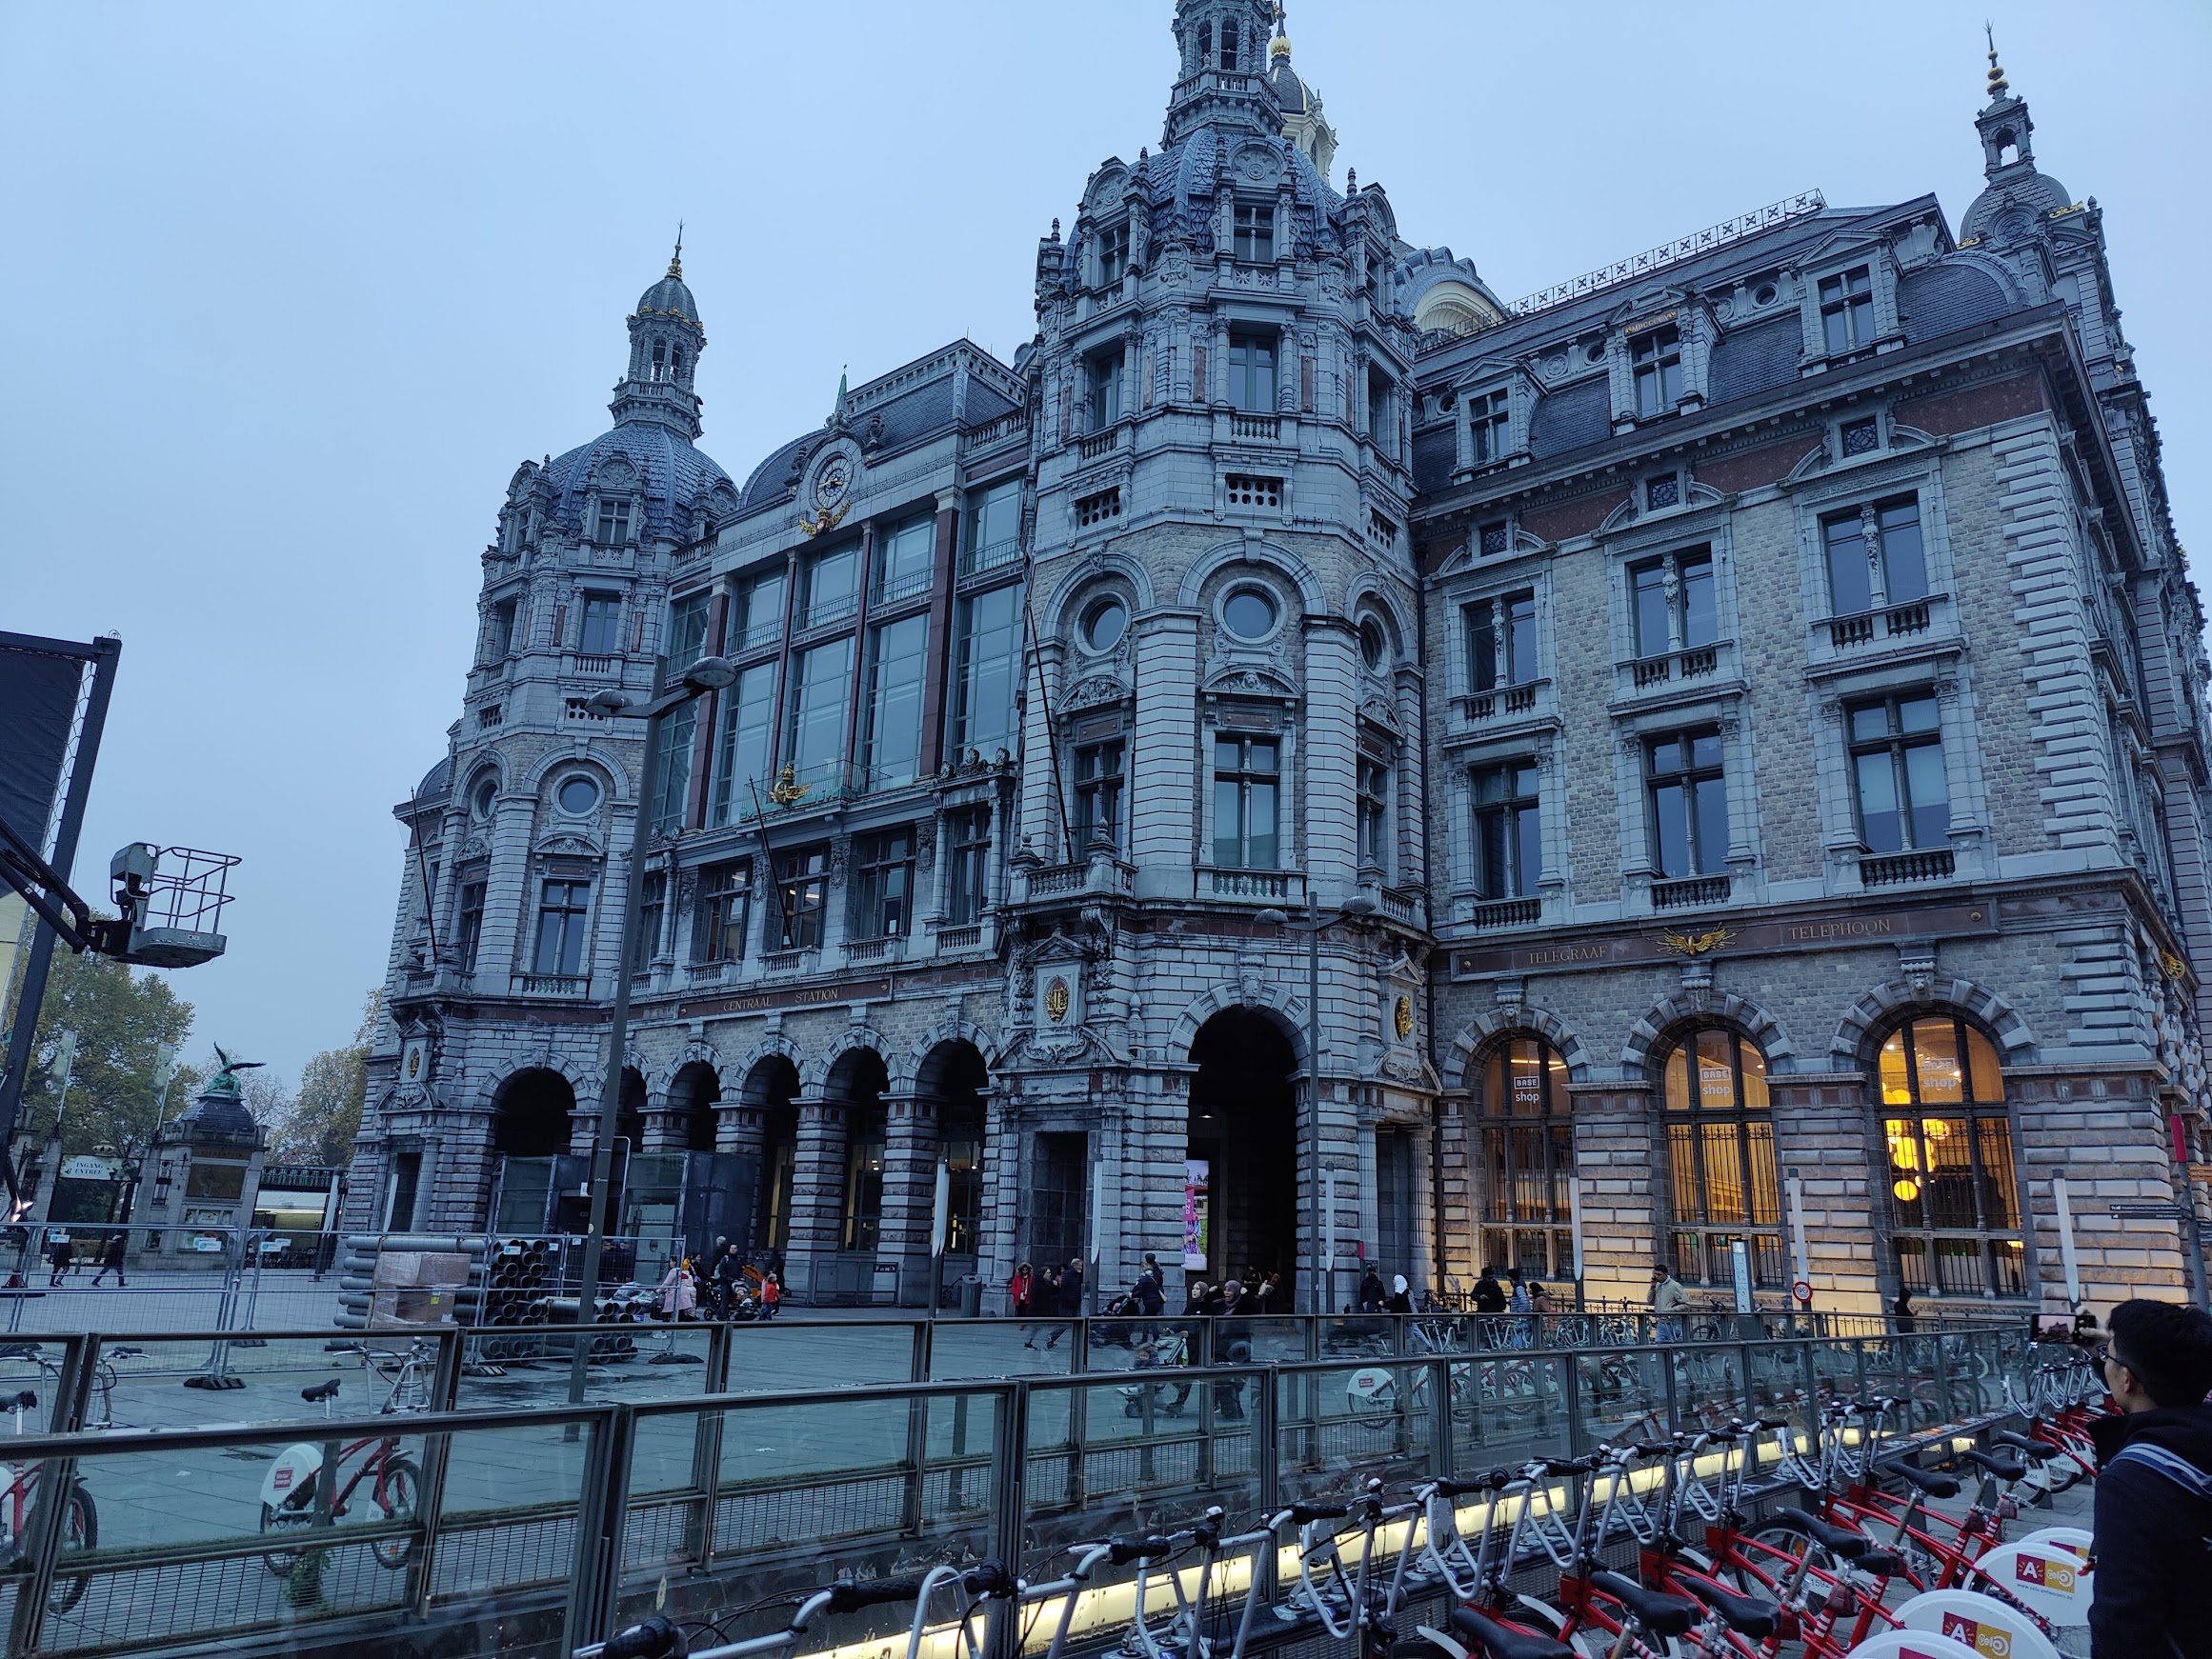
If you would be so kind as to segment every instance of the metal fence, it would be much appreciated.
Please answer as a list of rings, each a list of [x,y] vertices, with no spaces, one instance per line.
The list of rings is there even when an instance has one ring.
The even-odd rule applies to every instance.
[[[257,1325],[292,1327],[331,1322],[338,1306],[338,1234],[259,1229],[72,1223],[17,1224],[0,1232],[0,1327],[10,1335],[82,1331],[250,1330]]]
[[[311,1402],[312,1424],[23,1434],[8,1461],[0,1599],[11,1656],[110,1652],[559,1654],[659,1604],[681,1617],[718,1616],[834,1577],[898,1574],[929,1562],[995,1557],[1035,1577],[1076,1538],[1175,1526],[1218,1504],[1239,1522],[1296,1500],[1347,1495],[1371,1477],[1396,1485],[1758,1413],[1811,1429],[1828,1398],[1903,1397],[1914,1432],[1938,1441],[1990,1422],[2001,1409],[2001,1379],[2030,1364],[2024,1323],[1848,1337],[1754,1334],[1713,1343],[1409,1353],[1410,1326],[1385,1324],[1387,1351],[1335,1351],[1229,1365],[1161,1366],[1163,1321],[1125,1350],[1087,1335],[1092,1361],[1127,1351],[1126,1369],[967,1380],[737,1392],[750,1330],[672,1327],[665,1349],[595,1364],[586,1405],[508,1407],[498,1393],[519,1368],[567,1369],[562,1344],[636,1330],[546,1331],[538,1357],[494,1366],[471,1352],[483,1338],[461,1330],[369,1341],[388,1356],[343,1383],[328,1423]],[[222,1346],[203,1333],[123,1344],[96,1336],[47,1340],[57,1426],[86,1422],[115,1347]],[[884,1368],[951,1369],[991,1357],[959,1344],[992,1324],[921,1327],[921,1356],[880,1332]],[[273,1334],[226,1374],[330,1371],[322,1332]],[[862,1624],[822,1629],[825,1648],[881,1633]],[[645,1379],[634,1398],[610,1399],[620,1371]],[[1326,1347],[1325,1321],[1297,1337]]]

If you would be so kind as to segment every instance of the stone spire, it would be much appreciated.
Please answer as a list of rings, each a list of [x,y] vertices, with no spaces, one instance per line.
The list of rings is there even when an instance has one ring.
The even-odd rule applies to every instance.
[[[616,422],[644,422],[667,426],[690,442],[701,435],[700,402],[694,389],[696,361],[707,343],[693,295],[683,278],[681,261],[681,225],[665,276],[646,290],[627,322],[631,344],[629,365],[610,408]]]
[[[1209,126],[1255,130],[1274,137],[1282,130],[1281,111],[1268,75],[1268,43],[1277,19],[1271,0],[1177,0],[1174,30],[1178,47],[1180,68],[1168,108],[1163,143],[1173,145],[1199,128]]]

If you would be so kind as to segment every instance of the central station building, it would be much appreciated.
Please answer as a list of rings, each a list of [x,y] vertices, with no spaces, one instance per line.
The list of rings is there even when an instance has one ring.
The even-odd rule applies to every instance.
[[[1596,1298],[1645,1295],[1655,1259],[1693,1283],[1866,1309],[1890,1297],[2028,1306],[2199,1288],[2207,897],[2204,620],[2170,525],[2155,429],[2115,304],[2099,210],[2038,169],[2027,109],[1995,66],[1977,127],[1988,183],[1954,231],[1932,195],[1854,210],[1801,196],[1509,305],[1463,256],[1409,240],[1381,187],[1333,174],[1337,139],[1263,0],[1179,0],[1176,76],[1159,142],[1101,165],[1036,253],[1036,337],[1009,364],[959,340],[859,386],[738,481],[698,450],[704,323],[677,261],[638,301],[609,432],[513,475],[483,564],[480,641],[447,751],[409,800],[402,897],[348,1222],[367,1230],[525,1234],[580,1229],[615,976],[633,975],[616,1219],[647,1266],[721,1235],[780,1256],[796,1297],[925,1301],[972,1272],[995,1291],[1017,1263],[1087,1263],[1094,1290],[1126,1285],[1146,1253],[1209,1280],[1255,1269],[1341,1305],[1365,1262],[1431,1285],[1496,1263]],[[640,697],[712,654],[736,676],[669,718],[654,799],[640,801],[641,742],[591,700],[608,687]],[[618,959],[628,848],[651,837],[636,950]]]

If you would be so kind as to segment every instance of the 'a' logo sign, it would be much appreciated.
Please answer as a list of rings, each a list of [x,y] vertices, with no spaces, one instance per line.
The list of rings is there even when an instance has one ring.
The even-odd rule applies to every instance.
[[[2016,1558],[2016,1577],[2020,1583],[2034,1585],[2056,1593],[2071,1595],[2075,1592],[2077,1569],[2074,1564],[2053,1560],[2041,1556],[2022,1554]]]
[[[1963,1644],[1988,1659],[2010,1659],[2013,1648],[2010,1634],[2001,1629],[1984,1625],[1963,1613],[1948,1612],[1943,1615],[1941,1633]]]

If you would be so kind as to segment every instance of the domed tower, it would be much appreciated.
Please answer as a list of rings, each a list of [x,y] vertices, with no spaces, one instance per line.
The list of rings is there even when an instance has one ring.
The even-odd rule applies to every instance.
[[[1260,0],[1179,0],[1173,28],[1181,53],[1159,152],[1108,160],[1091,175],[1068,236],[1040,244],[1036,292],[1033,690],[1024,710],[1022,837],[1013,907],[1020,931],[1009,981],[1021,1168],[1079,1201],[1031,1208],[1000,1246],[1012,1257],[1065,1261],[1090,1228],[1102,1282],[1125,1282],[1146,1249],[1210,1278],[1257,1266],[1312,1307],[1332,1238],[1339,1276],[1364,1238],[1418,1278],[1420,1157],[1432,1091],[1423,1054],[1416,575],[1408,535],[1411,322],[1396,220],[1380,190],[1337,191],[1286,127],[1279,89],[1303,84],[1268,71],[1274,9]]]
[[[1336,132],[1324,116],[1320,94],[1300,78],[1290,63],[1292,50],[1281,6],[1276,5],[1277,32],[1269,47],[1268,79],[1282,112],[1282,132],[1309,156],[1325,181],[1330,177],[1337,143]]]
[[[593,694],[612,688],[649,697],[656,657],[699,653],[710,606],[698,553],[714,522],[736,513],[737,493],[722,469],[694,446],[701,425],[694,375],[706,337],[677,251],[628,318],[629,358],[610,407],[614,425],[591,442],[515,470],[482,565],[479,640],[447,752],[395,814],[411,830],[386,991],[389,1024],[372,1054],[370,1102],[356,1160],[350,1225],[466,1232],[482,1227],[503,1159],[542,1159],[589,1147],[603,1029],[595,1020],[613,992],[627,849],[642,808],[636,793],[643,757],[633,723],[608,721],[591,707]],[[700,716],[692,706],[664,727],[661,788],[648,828],[680,823],[690,788]],[[687,580],[701,590],[694,601],[670,598]]]

